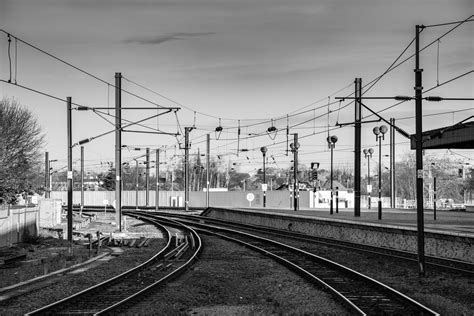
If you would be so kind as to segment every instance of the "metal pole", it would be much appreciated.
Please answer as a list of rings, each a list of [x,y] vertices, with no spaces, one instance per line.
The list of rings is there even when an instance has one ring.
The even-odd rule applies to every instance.
[[[263,152],[263,183],[266,184],[266,165],[265,167],[266,154],[267,153]],[[266,190],[267,189],[263,190],[263,206],[265,209],[266,205]]]
[[[370,161],[371,155],[369,155],[367,156],[368,162],[368,183],[369,187],[371,185],[370,172]],[[371,209],[371,191],[368,190],[368,209]]]
[[[294,154],[294,197],[293,195],[294,203],[294,211],[298,211],[299,207],[298,203],[299,193],[299,187],[297,179],[298,169],[298,146],[299,148],[298,141],[298,133],[294,133],[294,149],[295,147]]]
[[[424,27],[425,26],[416,25],[416,31],[415,48],[416,52],[415,57],[415,112],[416,134],[416,186],[417,208],[417,219],[418,241],[418,253],[419,275],[420,277],[425,275],[424,235],[424,216],[423,193],[423,171],[422,126],[422,71],[424,70],[419,68],[420,61],[419,52],[419,34]]]
[[[49,156],[49,152],[45,152],[45,198],[50,198],[50,169]]]
[[[381,145],[382,137],[380,136],[378,136],[379,144],[379,160],[378,177],[379,175],[378,184],[378,219],[381,220],[382,218],[382,209],[381,190]]]
[[[338,212],[339,206],[338,208],[339,202],[338,186],[336,186],[336,213],[338,213]]]
[[[291,174],[292,173],[288,172],[288,190],[290,194],[289,199],[290,210],[293,205],[294,204],[292,200],[293,200],[294,188],[294,184],[291,183],[293,182],[291,178]],[[292,186],[293,185],[293,190],[290,190],[290,189]]]
[[[146,159],[145,174],[146,192],[146,206],[149,206],[149,183],[150,165],[150,148],[146,148]]]
[[[136,161],[136,209],[137,211],[139,209],[138,204],[139,206],[138,200],[139,202],[139,190],[138,192],[139,186],[139,164],[138,160],[134,160]]]
[[[210,185],[210,134],[207,134],[206,137],[206,162],[206,207],[209,208],[210,200],[209,201],[210,193],[209,195]]]
[[[188,211],[189,207],[189,189],[188,184],[189,178],[188,180],[189,174],[189,132],[190,128],[189,127],[185,127],[185,164],[184,168],[185,168],[184,176],[185,204],[185,211]]]
[[[81,146],[81,170],[80,174],[81,178],[81,203],[80,212],[80,216],[82,216],[82,212],[84,207],[84,146]]]
[[[331,151],[331,161],[330,178],[330,191],[331,189],[330,196],[330,213],[332,216],[333,212],[333,149],[334,147],[332,142],[330,143]]]
[[[72,98],[67,96],[67,188],[68,192],[67,197],[67,236],[69,243],[69,252],[71,253],[72,238],[73,226],[73,186],[72,156],[72,123],[71,112]]]
[[[156,171],[155,169],[156,176],[156,180],[155,199],[155,211],[157,211],[158,213],[159,207],[159,175],[160,167],[159,169],[160,161],[159,157],[160,153],[160,149],[156,149],[156,160],[155,158],[156,166],[155,164]]]
[[[395,119],[391,117],[390,122],[390,204],[391,208],[395,208],[396,206],[395,182],[395,127],[394,129],[395,123]]]
[[[433,210],[434,212],[434,220],[436,220],[436,192],[437,189],[436,184],[436,177],[433,177],[434,194]]]
[[[115,190],[115,215],[116,221],[120,232],[122,231],[122,227],[121,190],[121,185],[122,181],[121,176],[121,115],[121,73],[117,72],[115,75],[115,169],[116,173]]]
[[[361,190],[360,186],[361,170],[361,106],[360,101],[362,85],[362,78],[356,78],[355,81],[355,138],[354,163],[355,168],[354,181],[354,217],[360,217],[360,200]]]

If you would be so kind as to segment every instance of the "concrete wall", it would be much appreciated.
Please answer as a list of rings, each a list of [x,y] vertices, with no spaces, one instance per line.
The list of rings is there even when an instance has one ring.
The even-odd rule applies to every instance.
[[[260,211],[236,210],[211,208],[206,215],[213,218],[288,230],[291,225],[291,230],[314,236],[329,238],[380,247],[392,248],[417,253],[417,230],[386,225],[357,223],[349,221],[329,219],[317,219],[313,217],[294,215],[283,215]],[[472,246],[474,238],[456,234],[441,234],[425,232],[425,254],[429,255],[456,259],[470,262],[474,262],[474,250]]]

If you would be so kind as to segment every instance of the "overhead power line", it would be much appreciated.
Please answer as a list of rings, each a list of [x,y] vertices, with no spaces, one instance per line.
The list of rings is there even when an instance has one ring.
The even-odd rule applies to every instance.
[[[107,85],[107,86],[111,86],[115,88],[115,85],[110,83],[103,79],[102,79],[95,75],[81,68],[76,66],[71,63],[44,50],[22,39],[3,29],[0,29],[0,32],[6,33],[9,38],[12,37],[16,40],[56,60],[78,71]],[[141,100],[147,102],[156,106],[160,108],[167,108],[162,105],[140,96],[131,92],[127,90],[122,89],[123,92],[128,94]]]

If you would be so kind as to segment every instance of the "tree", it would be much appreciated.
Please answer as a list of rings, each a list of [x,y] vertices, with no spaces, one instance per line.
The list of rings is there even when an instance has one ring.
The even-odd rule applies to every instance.
[[[115,182],[115,173],[116,175],[115,169],[111,164],[110,167],[108,171],[104,173],[100,173],[98,176],[99,182],[99,186],[105,190],[107,191],[111,191],[115,190],[116,185]]]
[[[458,203],[463,201],[464,190],[468,190],[469,184],[468,180],[462,179],[459,175],[459,170],[462,165],[460,161],[454,160],[450,157],[438,158],[427,155],[423,157],[424,165],[424,200],[428,200],[433,191],[433,177],[437,177],[437,198],[446,199],[452,199]],[[416,178],[415,155],[412,153],[406,156],[404,160],[396,163],[396,196],[402,198],[412,200],[416,200]]]
[[[41,163],[42,163],[41,149],[44,143],[44,136],[35,116],[27,109],[19,104],[17,101],[4,98],[0,103],[0,195],[0,203],[15,203],[17,194],[27,193],[30,194],[34,192],[43,190],[42,181]]]
[[[468,173],[467,171],[464,187],[467,193],[466,199],[472,203],[472,193],[474,190],[474,169],[469,169]]]

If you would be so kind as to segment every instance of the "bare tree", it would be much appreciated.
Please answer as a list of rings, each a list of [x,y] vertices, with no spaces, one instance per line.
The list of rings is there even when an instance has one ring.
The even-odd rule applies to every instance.
[[[21,106],[17,101],[4,98],[0,103],[0,203],[14,203],[16,199],[14,195],[22,193],[30,193],[37,190],[42,190],[41,183],[41,165],[42,157],[40,153],[42,145],[44,144],[44,136],[35,116],[27,109]]]

